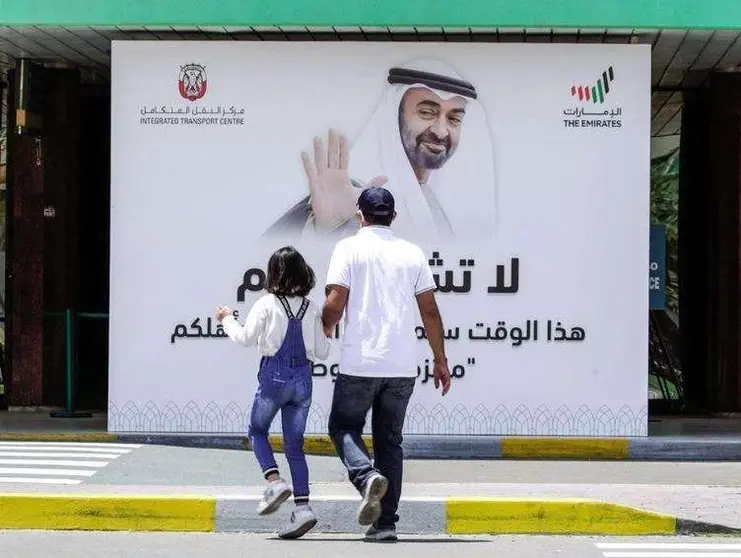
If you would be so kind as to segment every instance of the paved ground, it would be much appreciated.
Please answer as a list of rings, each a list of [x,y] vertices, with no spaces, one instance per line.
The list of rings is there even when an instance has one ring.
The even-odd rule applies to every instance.
[[[741,462],[710,463],[694,462],[565,461],[522,461],[506,460],[484,461],[456,461],[453,468],[450,461],[438,460],[417,460],[405,462],[405,478],[407,482],[426,483],[526,483],[549,484],[638,484],[741,486]],[[117,460],[86,482],[102,484],[254,485],[261,482],[262,478],[252,453],[245,451],[171,447],[145,445]],[[345,481],[346,474],[339,458],[310,456],[309,463],[312,481],[320,483]],[[278,465],[288,474],[288,469],[283,454],[277,454]]]
[[[631,506],[693,520],[741,528],[741,463],[701,463],[573,461],[423,461],[406,461],[404,498],[483,496],[501,498],[586,498]],[[14,465],[0,465],[0,488],[3,492],[193,494],[238,497],[255,497],[261,492],[263,481],[252,452],[146,445],[135,447],[100,444],[37,443],[20,445],[3,442],[0,446],[0,459],[12,460]],[[337,457],[309,457],[313,497],[352,498],[358,495],[347,481],[344,468]],[[279,463],[288,475],[283,454],[277,454]],[[11,457],[1,458],[3,451]]]
[[[23,479],[36,484],[66,484],[165,485],[235,486],[260,484],[263,480],[252,453],[247,451],[99,443],[35,442],[0,442],[0,483],[6,484]],[[741,463],[594,461],[526,461],[504,460],[482,461],[455,461],[455,467],[445,460],[410,460],[405,463],[405,480],[411,483],[444,483],[463,482],[469,484],[505,483],[510,484],[593,484],[741,486]],[[312,483],[339,483],[346,481],[346,472],[337,457],[308,456]],[[276,454],[278,462],[287,475],[288,469],[283,454]]]
[[[607,457],[635,461],[694,461],[741,462],[741,416],[719,417],[667,417],[649,420],[649,437],[612,439],[602,438],[595,439],[545,438],[528,439],[494,436],[406,436],[405,447],[408,456],[417,458],[480,459],[523,458],[544,459],[571,458],[586,460],[595,457]],[[0,440],[41,441],[113,442],[144,443],[206,448],[241,448],[245,443],[244,433],[217,435],[187,433],[140,434],[132,433],[119,435],[107,433],[106,413],[95,414],[92,418],[65,419],[51,418],[47,410],[17,411],[0,412]],[[325,437],[309,438],[306,443],[310,453],[327,456],[331,450]]]
[[[264,558],[304,558],[308,556],[324,556],[328,558],[351,555],[355,558],[447,558],[451,556],[465,556],[469,558],[488,558],[492,556],[506,556],[524,558],[741,558],[741,545],[730,539],[679,538],[667,539],[624,539],[614,540],[591,538],[559,537],[404,537],[399,543],[391,545],[368,544],[361,541],[358,535],[342,536],[309,536],[298,541],[282,541],[266,536],[230,534],[90,533],[42,532],[22,532],[0,531],[0,545],[6,558],[44,558],[51,556],[62,558],[98,558],[102,556],[116,556],[122,558],[190,557],[218,556],[222,558],[257,556]],[[622,546],[603,548],[597,546],[617,543]],[[643,545],[650,544],[648,551]]]

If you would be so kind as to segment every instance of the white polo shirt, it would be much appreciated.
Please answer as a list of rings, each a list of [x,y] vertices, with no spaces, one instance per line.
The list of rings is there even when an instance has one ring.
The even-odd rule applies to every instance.
[[[340,373],[354,376],[377,377],[417,377],[417,338],[415,332],[419,315],[416,295],[437,288],[426,257],[418,246],[397,237],[389,227],[369,226],[362,228],[353,236],[339,241],[334,250],[329,266],[327,284],[348,287],[349,293],[345,316],[340,365]]]

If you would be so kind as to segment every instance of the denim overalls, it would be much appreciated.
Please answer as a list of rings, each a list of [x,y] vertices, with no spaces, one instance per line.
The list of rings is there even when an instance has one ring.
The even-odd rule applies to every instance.
[[[278,411],[281,411],[285,455],[291,471],[294,499],[298,502],[309,497],[308,469],[303,449],[304,434],[312,397],[312,363],[307,359],[301,323],[308,307],[308,300],[303,299],[298,315],[294,315],[285,297],[277,296],[289,319],[286,335],[276,355],[262,358],[258,375],[258,388],[252,407],[248,434],[256,457],[265,476],[279,471],[268,438],[270,426]]]

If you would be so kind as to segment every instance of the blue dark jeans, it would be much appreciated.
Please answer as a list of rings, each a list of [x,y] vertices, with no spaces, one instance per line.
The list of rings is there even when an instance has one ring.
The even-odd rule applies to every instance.
[[[378,472],[388,479],[388,489],[381,503],[382,515],[376,524],[376,528],[394,528],[399,519],[397,512],[402,489],[403,467],[402,433],[407,407],[414,389],[416,378],[370,378],[339,374],[335,385],[329,421],[329,432],[336,450],[348,471],[350,481],[361,494],[369,477]],[[362,436],[367,414],[372,408],[372,434],[374,454],[374,462],[372,462]]]
[[[279,471],[268,438],[271,423],[280,409],[281,413],[285,455],[289,465],[293,485],[294,499],[298,500],[307,499],[309,495],[309,479],[307,463],[303,449],[305,428],[312,398],[312,382],[310,365],[297,368],[263,368],[258,375],[259,386],[252,407],[248,434],[253,450],[265,476]]]

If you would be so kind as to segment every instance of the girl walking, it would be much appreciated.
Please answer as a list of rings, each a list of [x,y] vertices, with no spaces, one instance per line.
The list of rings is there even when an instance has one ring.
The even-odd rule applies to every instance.
[[[288,245],[276,251],[268,261],[266,288],[268,294],[260,298],[249,311],[243,327],[238,324],[229,308],[221,306],[217,309],[216,318],[223,326],[225,333],[234,341],[246,347],[256,346],[262,357],[258,374],[258,386],[251,412],[248,435],[267,484],[257,512],[261,515],[273,514],[293,493],[295,506],[287,524],[278,531],[279,537],[289,539],[301,537],[316,525],[317,520],[309,504],[309,474],[303,447],[305,429],[312,398],[312,360],[327,358],[331,342],[322,330],[321,314],[306,297],[315,285],[315,274],[301,254]],[[281,477],[268,437],[271,424],[279,409],[281,414],[285,456],[289,465],[293,488]]]

